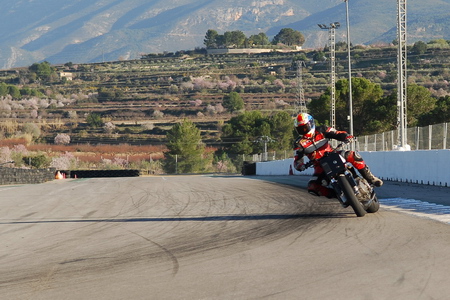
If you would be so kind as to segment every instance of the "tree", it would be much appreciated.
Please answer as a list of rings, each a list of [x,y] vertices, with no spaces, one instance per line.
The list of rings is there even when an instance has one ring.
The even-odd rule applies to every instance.
[[[442,123],[446,123],[450,122],[450,96],[446,95],[448,96],[438,98],[434,109],[428,113],[424,114],[421,115],[419,119],[419,126],[423,126]]]
[[[251,35],[248,40],[249,45],[254,46],[262,46],[270,44],[269,39],[265,33],[260,33],[256,35]]]
[[[13,85],[8,85],[7,89],[8,91],[8,95],[9,93],[12,97],[12,98],[16,99],[20,99],[21,98],[21,94],[19,88]]]
[[[217,48],[218,46],[217,42],[217,38],[219,35],[217,31],[215,30],[209,29],[206,33],[204,41],[204,46],[205,44],[206,48]]]
[[[103,129],[106,133],[110,134],[114,132],[116,128],[116,127],[112,122],[108,122],[103,125]]]
[[[165,154],[166,156],[165,168],[168,173],[196,173],[202,171],[206,165],[206,161],[204,160],[205,150],[205,146],[201,139],[200,130],[196,127],[194,123],[188,120],[184,120],[183,122],[176,124],[168,131],[167,136],[168,141],[166,145],[169,151]]]
[[[63,133],[59,133],[55,136],[54,140],[54,144],[59,145],[66,145],[70,144],[70,139],[71,141],[70,135]]]
[[[425,87],[414,84],[409,84],[407,88],[407,122],[408,126],[418,126],[418,121],[421,115],[425,115],[434,110],[435,108],[437,99],[432,96],[430,91]]]
[[[290,28],[284,28],[280,30],[280,31],[273,39],[272,43],[276,45],[276,44],[281,43],[289,46],[298,45],[296,46],[301,46],[305,43],[305,39],[302,33],[298,31],[294,30]]]
[[[229,152],[240,154],[251,154],[260,153],[261,147],[255,143],[256,140],[259,136],[270,135],[270,126],[267,120],[260,111],[248,111],[250,112],[245,112],[237,116],[230,119],[229,123],[225,125],[222,129],[223,134],[222,137],[226,142],[233,142],[225,144]]]
[[[325,53],[321,51],[316,51],[313,56],[313,60],[316,61],[325,61],[326,59]]]
[[[264,137],[269,138],[268,148],[275,150],[289,150],[292,148],[293,134],[293,122],[292,118],[287,112],[281,111],[271,115],[265,115],[260,111],[248,111],[230,119],[229,123],[222,128],[222,138],[226,143],[226,148],[230,153],[239,154],[252,154],[261,153],[264,148],[263,143],[257,141]]]
[[[352,78],[352,85],[353,91],[352,95],[353,111],[354,131],[355,135],[361,135],[367,133],[367,124],[373,119],[372,111],[368,106],[377,104],[383,95],[383,91],[380,86],[364,78]],[[346,79],[337,81],[336,86],[336,101],[335,110],[336,116],[336,128],[343,130],[349,130],[348,118],[349,112],[349,99],[348,80]],[[308,106],[311,113],[321,124],[330,124],[331,100],[331,89],[329,89],[316,100],[313,100]]]
[[[284,111],[280,111],[269,117],[269,122],[271,130],[270,131],[273,141],[270,145],[273,149],[280,150],[288,150],[292,149],[292,143],[294,139],[293,130],[293,120],[290,114]]]
[[[228,47],[239,48],[243,46],[246,40],[246,38],[245,34],[241,31],[237,30],[239,31],[228,31],[224,33],[224,38],[225,46]]]
[[[36,74],[38,80],[39,79],[45,81],[50,81],[52,77],[52,76],[55,72],[55,69],[51,66],[49,62],[45,61],[41,63],[36,63],[32,64],[29,68],[30,71]]]
[[[421,41],[415,42],[411,50],[413,54],[424,54],[427,50],[427,44]]]
[[[368,118],[364,127],[363,134],[373,134],[381,132],[393,130],[397,128],[397,93],[392,93],[387,96],[377,100],[368,100],[365,105],[365,109],[370,113],[370,118]]]
[[[86,121],[89,125],[90,126],[95,128],[102,127],[103,125],[103,121],[100,114],[95,113],[91,113],[86,117]]]
[[[23,131],[25,134],[29,134],[31,136],[33,140],[37,140],[40,136],[41,134],[41,130],[39,126],[35,123],[25,123],[23,126]]]
[[[8,93],[8,85],[6,83],[2,82],[0,84],[0,96],[6,96]]]
[[[307,105],[309,112],[314,118],[315,119],[317,124],[315,125],[322,124],[330,125],[331,100],[331,91],[332,90],[328,89],[316,99],[314,99]]]
[[[227,95],[224,96],[222,104],[224,108],[228,110],[229,112],[233,112],[241,110],[244,108],[244,102],[239,93],[235,92],[232,92]]]

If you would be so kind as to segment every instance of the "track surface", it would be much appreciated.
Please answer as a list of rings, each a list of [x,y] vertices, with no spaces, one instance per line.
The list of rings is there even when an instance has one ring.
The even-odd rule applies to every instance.
[[[53,181],[46,184],[0,187],[0,299],[448,299],[450,292],[450,225],[381,208],[378,213],[356,218],[350,208],[344,209],[335,201],[309,195],[303,188],[271,182],[257,178],[205,176],[184,176],[156,177],[108,178]]]

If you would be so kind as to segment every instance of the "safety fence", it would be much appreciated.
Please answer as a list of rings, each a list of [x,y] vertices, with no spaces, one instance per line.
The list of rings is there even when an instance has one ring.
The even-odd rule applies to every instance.
[[[407,144],[410,148],[410,150],[435,150],[450,149],[450,138],[449,140],[450,133],[448,123],[443,123],[421,127],[413,127],[407,129]],[[398,130],[395,130],[387,132],[366,136],[357,137],[357,144],[356,149],[360,151],[385,151],[398,150]]]
[[[407,129],[407,144],[410,148],[410,150],[441,150],[450,149],[450,129],[447,122],[423,127],[412,127]],[[398,133],[398,129],[378,134],[357,137],[355,149],[359,151],[386,151],[399,150]],[[255,162],[274,161],[293,157],[294,151],[268,151],[270,152],[251,155],[243,155],[243,161]],[[337,144],[334,140],[331,145]]]

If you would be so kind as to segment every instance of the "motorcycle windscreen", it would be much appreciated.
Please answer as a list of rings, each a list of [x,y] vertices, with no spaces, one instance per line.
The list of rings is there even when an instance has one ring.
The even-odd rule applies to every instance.
[[[345,169],[345,164],[342,157],[337,153],[329,153],[329,155],[322,158],[320,162],[323,169],[328,177],[332,177],[336,174],[341,173],[343,173]]]

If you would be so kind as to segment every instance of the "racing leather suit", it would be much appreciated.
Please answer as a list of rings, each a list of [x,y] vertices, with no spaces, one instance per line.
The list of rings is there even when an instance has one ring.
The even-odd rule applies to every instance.
[[[333,139],[344,142],[352,139],[354,137],[343,131],[339,131],[331,127],[322,126],[317,127],[312,138],[299,137],[294,144],[295,155],[294,160],[294,166],[297,170],[302,171],[304,170],[303,156],[307,156],[310,160],[322,158],[326,152],[331,152],[333,149],[329,143],[329,139]],[[316,161],[314,164],[314,173],[308,183],[307,189],[309,193],[319,196],[324,196],[330,198],[336,197],[333,189],[327,188],[323,183],[326,178],[324,171]],[[362,170],[367,167],[361,156],[356,151],[346,151],[341,151],[341,155],[357,169]]]

